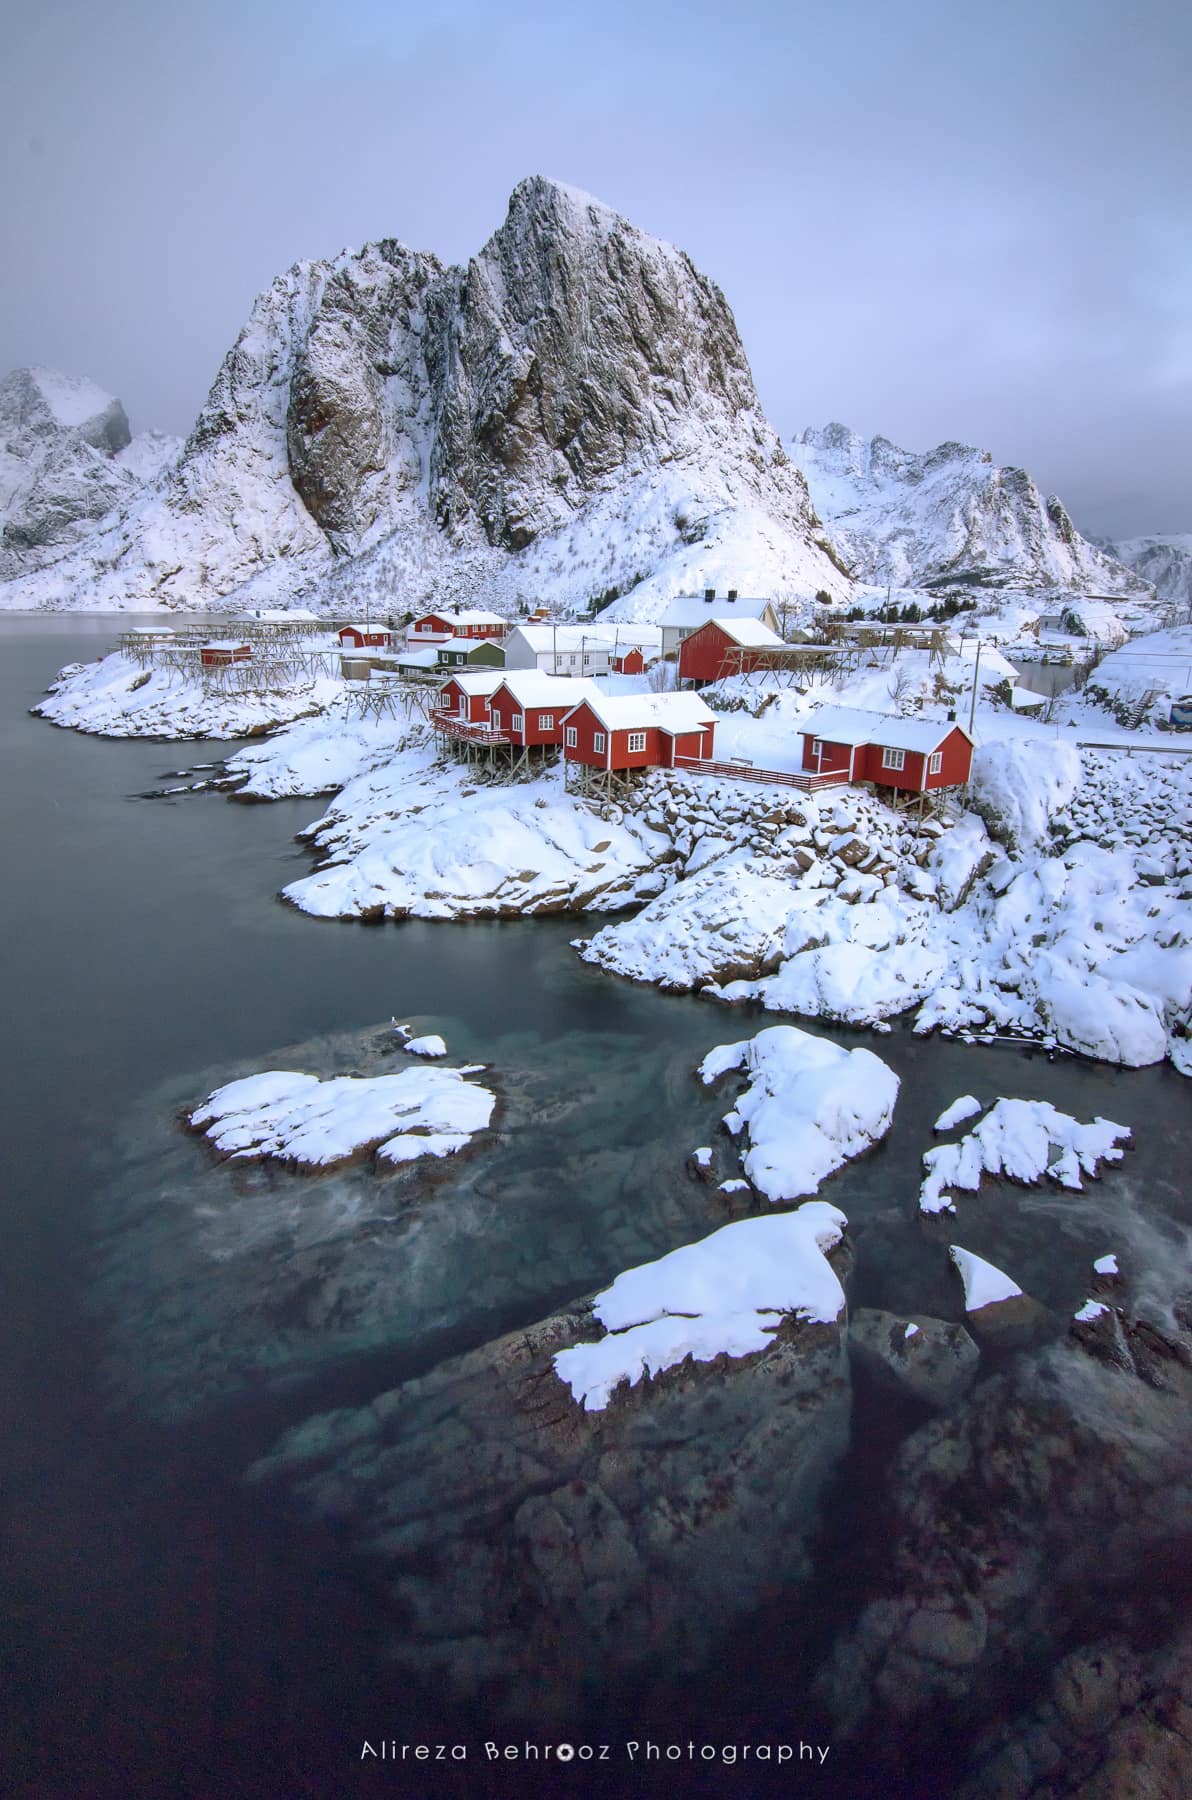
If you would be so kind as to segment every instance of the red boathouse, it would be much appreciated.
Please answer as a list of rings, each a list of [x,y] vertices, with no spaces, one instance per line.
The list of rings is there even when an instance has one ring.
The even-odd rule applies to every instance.
[[[565,716],[563,731],[564,759],[582,773],[585,785],[591,776],[625,774],[653,767],[676,767],[687,761],[709,760],[712,756],[716,715],[691,692],[586,698]]]
[[[680,683],[703,685],[734,675],[745,674],[774,666],[774,653],[786,649],[783,640],[759,619],[744,616],[731,618],[712,617],[683,639],[679,647],[678,672]]]
[[[803,738],[802,769],[811,774],[839,773],[848,783],[866,782],[912,795],[965,784],[969,779],[974,739],[953,720],[906,719],[855,709],[822,708],[811,714],[800,728]]]

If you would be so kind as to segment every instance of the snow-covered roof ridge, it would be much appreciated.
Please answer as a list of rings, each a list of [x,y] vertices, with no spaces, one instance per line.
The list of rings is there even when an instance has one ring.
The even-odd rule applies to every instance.
[[[933,751],[954,731],[959,730],[970,742],[974,741],[969,732],[954,719],[901,718],[893,715],[851,708],[833,707],[818,707],[807,713],[798,726],[803,735],[814,735],[830,742],[857,745],[869,743],[927,753]]]
[[[705,623],[710,619],[741,618],[747,616],[757,618],[774,603],[767,597],[739,596],[731,602],[726,595],[716,595],[710,600],[701,594],[681,594],[674,597],[661,615],[659,623],[666,627],[683,627]]]
[[[584,696],[577,704],[586,704],[609,731],[656,726],[671,735],[699,729],[715,723],[717,716],[697,694],[688,691],[653,694],[608,695],[598,692]]]
[[[555,675],[537,669],[515,670],[505,670],[498,685],[505,687],[517,702],[527,705],[563,705],[570,710],[585,700],[597,698],[599,691],[591,679]]]
[[[624,621],[615,623],[571,623],[555,625],[522,624],[515,627],[514,632],[537,654],[552,650],[567,651],[581,650],[584,646],[606,648],[615,646],[653,648],[661,646],[661,628],[655,624]]]
[[[714,624],[737,644],[742,647],[767,648],[783,648],[784,640],[760,619],[752,617],[737,618],[714,614],[705,624]]]

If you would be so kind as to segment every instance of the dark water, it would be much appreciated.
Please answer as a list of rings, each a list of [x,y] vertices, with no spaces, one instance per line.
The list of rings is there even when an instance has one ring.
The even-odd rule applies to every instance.
[[[108,743],[53,729],[25,712],[61,662],[99,652],[113,628],[74,621],[31,629],[0,623],[0,738],[4,775],[5,1201],[0,1280],[0,1506],[4,1535],[3,1785],[26,1794],[332,1794],[366,1784],[396,1793],[769,1792],[769,1776],[737,1769],[546,1769],[478,1762],[480,1743],[503,1732],[479,1707],[464,1717],[386,1668],[384,1587],[330,1535],[276,1514],[240,1477],[286,1426],[324,1407],[358,1403],[415,1369],[542,1315],[626,1266],[712,1230],[725,1216],[683,1169],[688,1150],[713,1138],[722,1103],[691,1080],[706,1049],[769,1022],[619,983],[581,966],[567,947],[577,922],[375,928],[316,924],[273,897],[307,860],[292,835],[321,810],[317,801],[242,808],[212,794],[163,803],[133,799],[170,770],[217,758],[221,747]],[[859,1249],[855,1300],[957,1316],[959,1295],[945,1258],[949,1234],[1012,1271],[1038,1298],[1064,1312],[1080,1302],[1091,1256],[1131,1245],[1158,1267],[1191,1223],[1178,1171],[1190,1148],[1186,1086],[1166,1068],[1129,1074],[1012,1051],[830,1033],[877,1049],[903,1078],[896,1123],[885,1145],[822,1190],[851,1216]],[[229,1234],[252,1232],[301,1261],[301,1231],[334,1242],[337,1217],[360,1201],[360,1173],[321,1184],[233,1184],[174,1124],[177,1106],[300,1045],[304,1066],[341,1067],[395,1015],[445,1033],[453,1053],[491,1065],[503,1112],[489,1149],[395,1200],[387,1225],[415,1276],[369,1277],[338,1327],[263,1323],[254,1260],[229,1253]],[[952,1226],[920,1228],[915,1212],[919,1159],[939,1110],[961,1092],[1033,1094],[1135,1126],[1139,1148],[1086,1199],[994,1191]],[[805,1715],[799,1695],[833,1617],[855,1603],[856,1542],[842,1528],[826,1533],[817,1615],[780,1646],[736,1633],[726,1663],[678,1694],[656,1684],[636,1719],[577,1721],[598,1732],[797,1736]],[[859,1447],[834,1500],[839,1521],[913,1421],[860,1396]],[[469,1743],[467,1765],[359,1768],[362,1739]],[[784,1776],[782,1792],[874,1792],[862,1749],[846,1769]],[[910,1774],[905,1793],[946,1792],[942,1775]]]

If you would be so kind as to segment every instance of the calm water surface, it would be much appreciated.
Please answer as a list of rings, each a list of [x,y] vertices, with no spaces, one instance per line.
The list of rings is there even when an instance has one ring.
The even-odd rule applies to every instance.
[[[0,1477],[5,1566],[4,1763],[10,1789],[27,1794],[336,1794],[366,1781],[354,1759],[364,1737],[478,1742],[500,1730],[480,1712],[461,1717],[386,1671],[384,1589],[329,1536],[270,1514],[239,1477],[286,1426],[324,1407],[357,1403],[416,1369],[546,1313],[628,1265],[711,1231],[725,1216],[683,1169],[688,1151],[713,1137],[723,1106],[691,1079],[706,1049],[770,1022],[629,986],[582,967],[568,947],[578,922],[372,928],[316,924],[274,898],[307,861],[292,835],[319,813],[319,801],[244,808],[212,794],[149,802],[136,798],[169,771],[218,758],[223,746],[104,742],[51,728],[26,712],[61,663],[97,654],[115,635],[110,621],[0,621],[0,742],[4,772],[5,1162]],[[1085,1200],[1005,1192],[966,1214],[962,1238],[1059,1310],[1079,1304],[1090,1256],[1128,1246],[1158,1271],[1192,1224],[1179,1168],[1190,1152],[1187,1089],[1169,1069],[1125,1073],[1004,1049],[968,1049],[898,1034],[825,1034],[877,1049],[903,1078],[898,1114],[887,1144],[822,1190],[851,1216],[859,1249],[855,1300],[957,1316],[940,1233],[919,1229],[913,1201],[932,1120],[958,1093],[1025,1093],[1134,1125],[1139,1148]],[[386,1227],[403,1253],[375,1272],[356,1260],[357,1304],[337,1326],[260,1325],[260,1259],[236,1253],[248,1234],[301,1275],[307,1235],[331,1241],[369,1179],[359,1171],[323,1183],[233,1179],[176,1129],[176,1109],[231,1076],[268,1066],[344,1067],[382,1041],[391,1015],[445,1032],[452,1054],[487,1063],[502,1099],[500,1130],[486,1148],[436,1179],[396,1190]],[[748,1658],[735,1638],[732,1664],[686,1695],[682,1732],[714,1718],[778,1737],[799,1728],[796,1643],[787,1669],[769,1641]],[[486,1771],[472,1758],[466,1769],[368,1774],[393,1793],[538,1792],[525,1768]],[[865,1439],[836,1499],[845,1508],[897,1440],[899,1419],[865,1410]],[[666,1791],[757,1792],[756,1776],[720,1771],[660,1777]],[[829,1532],[819,1598],[826,1619],[852,1551]],[[618,1793],[615,1779],[574,1770],[575,1792]],[[815,1792],[869,1793],[857,1761],[839,1787],[822,1778]]]

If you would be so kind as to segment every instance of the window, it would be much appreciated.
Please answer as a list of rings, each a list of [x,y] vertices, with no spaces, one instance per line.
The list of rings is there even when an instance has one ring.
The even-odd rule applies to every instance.
[[[516,713],[512,715],[511,728],[514,732],[522,732],[524,729],[524,715],[521,713]]]
[[[646,734],[643,730],[638,732],[630,732],[628,738],[628,749],[629,753],[642,752],[646,749]]]
[[[928,763],[928,773],[932,775],[937,774],[942,770],[942,752],[936,751],[930,755]]]
[[[565,746],[569,748],[573,748],[577,747],[578,737],[577,728],[573,727],[565,727]]]
[[[593,739],[593,749],[595,753],[599,754],[604,752],[606,747],[606,735],[602,732],[595,732]]]
[[[818,757],[823,755],[824,747],[824,743],[822,739],[817,738],[813,740],[812,749],[812,754]]]
[[[905,751],[901,749],[884,748],[882,754],[882,768],[886,770],[899,771],[903,770],[905,765]]]
[[[549,731],[554,729],[555,720],[553,714],[547,713],[539,713],[537,721],[537,728],[541,731]]]
[[[590,654],[584,654],[582,660],[584,668],[585,667],[589,666],[591,662],[591,658]]]

